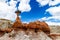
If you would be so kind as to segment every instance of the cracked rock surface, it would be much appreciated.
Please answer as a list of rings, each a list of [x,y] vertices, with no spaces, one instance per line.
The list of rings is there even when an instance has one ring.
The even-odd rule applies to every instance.
[[[5,33],[4,35],[0,37],[0,40],[53,40],[50,38],[43,32],[42,31],[40,32],[35,33],[34,31],[29,31],[27,35],[26,32],[21,30],[22,31],[15,32],[17,31],[13,31],[9,33]]]

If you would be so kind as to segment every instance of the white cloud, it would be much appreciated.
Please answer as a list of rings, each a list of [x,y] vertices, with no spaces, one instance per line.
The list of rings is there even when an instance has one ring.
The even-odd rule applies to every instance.
[[[29,24],[29,22],[25,21],[21,23],[25,23]]]
[[[42,4],[39,6],[44,6],[48,4],[50,5],[48,6],[54,6],[60,3],[60,0],[53,0],[55,1],[49,0],[35,0],[40,4]]]
[[[52,18],[60,20],[60,6],[56,7],[51,7],[46,10],[46,12],[48,12],[52,15],[51,19]]]
[[[60,23],[56,21],[59,20],[60,20],[60,6],[54,6],[60,3],[60,0],[53,0],[55,1],[49,0],[35,0],[41,5],[39,6],[44,6],[48,4],[49,6],[53,6],[55,7],[51,7],[46,10],[46,12],[48,12],[53,16],[46,18],[48,17],[44,17],[39,19],[38,20],[42,21],[40,20],[45,21],[47,21],[45,22],[49,24],[47,25],[60,25]],[[53,20],[57,22],[53,22],[49,19],[55,19]]]
[[[16,19],[16,15],[15,12],[17,9],[16,4],[18,3],[16,2],[20,2],[18,9],[22,12],[25,12],[26,10],[26,12],[31,10],[30,3],[29,5],[30,0],[17,0],[17,1],[11,0],[10,1],[6,3],[7,0],[0,0],[0,18],[8,19],[9,20],[14,21]],[[21,17],[20,15],[19,17]],[[9,7],[9,5],[10,5],[10,6]]]
[[[47,17],[49,18],[44,17],[37,20],[41,21],[45,21],[48,25],[53,25],[58,26],[56,25],[60,26],[60,23],[58,22],[53,22],[49,19],[54,19],[50,17]],[[57,21],[55,18],[54,21]]]
[[[17,8],[12,7],[14,6],[9,6],[4,2],[0,2],[0,18],[9,19],[7,20],[12,20],[12,21],[16,19],[16,14],[14,13],[16,9]]]
[[[6,2],[8,0],[0,0],[0,2]]]
[[[41,21],[46,21],[50,19],[51,18],[49,18],[44,17],[37,20]]]
[[[60,2],[60,0],[53,0],[55,1],[50,1],[49,4],[49,6],[53,6],[59,4]]]
[[[60,6],[57,7],[51,7],[46,10],[46,12],[48,12],[53,16],[51,16],[47,18],[48,17],[44,17],[38,20],[46,21],[49,25],[60,25],[60,23],[56,21],[59,20],[60,20]],[[55,22],[53,22],[49,19],[54,19]]]
[[[30,3],[29,5],[30,0],[20,0],[20,3],[18,9],[22,12],[27,12],[31,10]]]
[[[60,23],[56,22],[46,21],[47,24],[50,25],[60,26]]]
[[[17,3],[16,1],[12,0],[9,2],[10,6],[11,6],[15,7]]]
[[[35,0],[41,5],[39,6],[44,6],[48,4],[49,2],[49,0]]]

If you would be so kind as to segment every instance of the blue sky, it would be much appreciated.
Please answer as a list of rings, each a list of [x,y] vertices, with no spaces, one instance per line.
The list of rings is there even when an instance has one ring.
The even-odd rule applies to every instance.
[[[38,19],[39,21],[45,21],[47,23],[52,25],[60,25],[60,0],[5,0],[5,1],[4,0],[0,0],[0,4],[1,6],[0,6],[0,9],[3,9],[4,8],[4,10],[0,10],[0,13],[2,15],[2,17],[0,17],[1,18],[9,19],[9,20],[12,19],[12,20],[15,20],[16,19],[16,14],[14,13],[17,9],[21,11],[20,17],[22,22],[32,22],[32,21],[37,21]],[[7,11],[4,11],[4,10],[7,10]],[[4,6],[3,8],[2,5]],[[14,10],[14,11],[11,11]],[[1,4],[2,4],[2,5]],[[6,6],[6,7],[5,6]],[[1,13],[2,13],[2,14]],[[7,16],[6,15],[7,15]],[[9,16],[10,15],[10,16]],[[14,18],[15,18],[15,19]]]
[[[45,17],[48,18],[52,16],[53,15],[48,12],[46,12],[47,9],[51,7],[52,7],[54,6],[49,6],[48,4],[42,7],[39,7],[42,5],[38,5],[40,4],[35,0],[30,0],[30,2],[31,10],[29,12],[25,12],[21,13],[21,20],[24,21],[29,21],[27,22],[32,21],[36,21],[37,20]],[[56,23],[60,23],[60,20],[52,18],[50,19],[45,21],[47,21],[56,22]],[[56,4],[58,5],[53,5],[55,6],[59,6],[60,4]],[[42,20],[43,21],[44,21],[46,20]],[[53,11],[53,10],[52,9],[52,11]],[[45,15],[45,13],[46,13],[46,14]],[[41,20],[40,20],[40,21],[41,21]]]
[[[31,21],[29,20],[33,21],[37,20],[43,17],[48,17],[52,15],[48,13],[49,14],[45,14],[45,10],[50,7],[48,5],[47,3],[47,5],[43,7],[39,7],[39,3],[35,0],[30,0],[30,3],[29,3],[31,7],[31,10],[29,12],[25,12],[21,13],[21,20],[24,21]]]

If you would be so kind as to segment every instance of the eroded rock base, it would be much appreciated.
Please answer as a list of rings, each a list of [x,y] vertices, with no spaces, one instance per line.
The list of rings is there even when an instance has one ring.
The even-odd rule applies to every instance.
[[[44,32],[40,31],[36,32],[38,33],[34,32],[34,30],[30,30],[24,31],[25,30],[14,31],[13,29],[13,31],[9,33],[5,33],[4,35],[0,37],[0,40],[53,40],[47,36]]]

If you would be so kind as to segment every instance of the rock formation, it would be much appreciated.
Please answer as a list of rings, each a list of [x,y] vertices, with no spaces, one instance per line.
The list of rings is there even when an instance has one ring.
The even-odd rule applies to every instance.
[[[22,22],[21,22],[19,17],[20,11],[18,9],[15,13],[17,14],[17,16],[16,20],[13,25],[12,27],[14,28],[21,27],[22,27]]]
[[[20,12],[21,13],[18,9],[15,13],[17,14],[17,16],[16,20],[9,29],[8,25],[6,29],[0,29],[0,32],[11,32],[13,30],[18,31],[19,30],[23,30],[27,32],[28,34],[28,30],[29,30],[33,31],[37,33],[37,32],[42,31],[47,34],[50,34],[50,29],[48,25],[44,22],[37,21],[33,22],[28,23],[30,24],[22,23],[19,17]]]
[[[16,21],[12,25],[10,22],[5,22],[4,20],[3,22],[0,22],[0,33],[1,35],[0,36],[4,35],[4,33],[11,33],[14,30],[15,32],[21,31],[19,32],[20,34],[17,34],[21,36],[21,32],[24,32],[24,33],[22,33],[23,34],[22,36],[25,37],[26,36],[26,38],[29,37],[29,39],[34,39],[34,40],[37,40],[38,37],[38,40],[40,40],[40,37],[43,37],[43,34],[45,35],[44,38],[47,36],[48,37],[48,36],[51,37],[52,39],[49,38],[49,39],[47,39],[47,40],[51,39],[50,40],[54,39],[55,38],[56,34],[50,34],[50,27],[48,26],[48,24],[43,21],[42,23],[41,21],[34,21],[34,22],[31,22],[27,24],[27,23],[22,23],[19,17],[19,14],[22,13],[18,10],[15,13],[17,14],[17,18],[16,18]],[[35,37],[37,38],[35,39]],[[23,39],[22,37],[21,39]],[[3,25],[3,24],[5,24]],[[10,27],[10,26],[12,26]],[[2,29],[2,28],[4,28]],[[41,33],[41,32],[43,32]],[[60,34],[58,36],[60,35]],[[10,36],[11,37],[11,35]],[[1,25],[2,25],[2,26]],[[24,34],[25,33],[25,34]],[[23,35],[24,35],[24,36]],[[39,35],[40,35],[40,36]],[[42,35],[42,36],[41,35]],[[28,40],[28,39],[27,39]],[[41,39],[42,40],[42,39]],[[44,40],[44,39],[43,40]]]
[[[25,31],[22,30],[17,32],[13,31],[10,33],[8,33],[4,34],[1,38],[0,36],[0,40],[52,40],[52,39],[48,37],[45,33],[41,31],[42,32],[35,33],[33,30],[33,32],[28,30],[28,36]]]
[[[37,21],[33,22],[28,23],[30,24],[22,23],[19,17],[20,12],[21,13],[18,9],[15,13],[17,14],[17,17],[15,22],[13,23],[11,28],[7,28],[3,30],[0,31],[6,31],[9,32],[13,30],[24,29],[24,30],[31,29],[35,30],[35,32],[39,31],[40,30],[46,33],[46,34],[50,34],[50,29],[48,25],[49,24],[47,24],[44,22]],[[9,31],[7,31],[7,30],[8,30]]]
[[[5,19],[0,19],[0,33],[9,32],[13,31],[11,30],[12,22],[12,21]]]
[[[44,23],[46,22],[35,21],[37,22],[32,22],[28,24],[29,29],[30,28],[37,29],[38,30],[39,29],[47,34],[50,34],[50,29],[48,25],[49,24]]]

